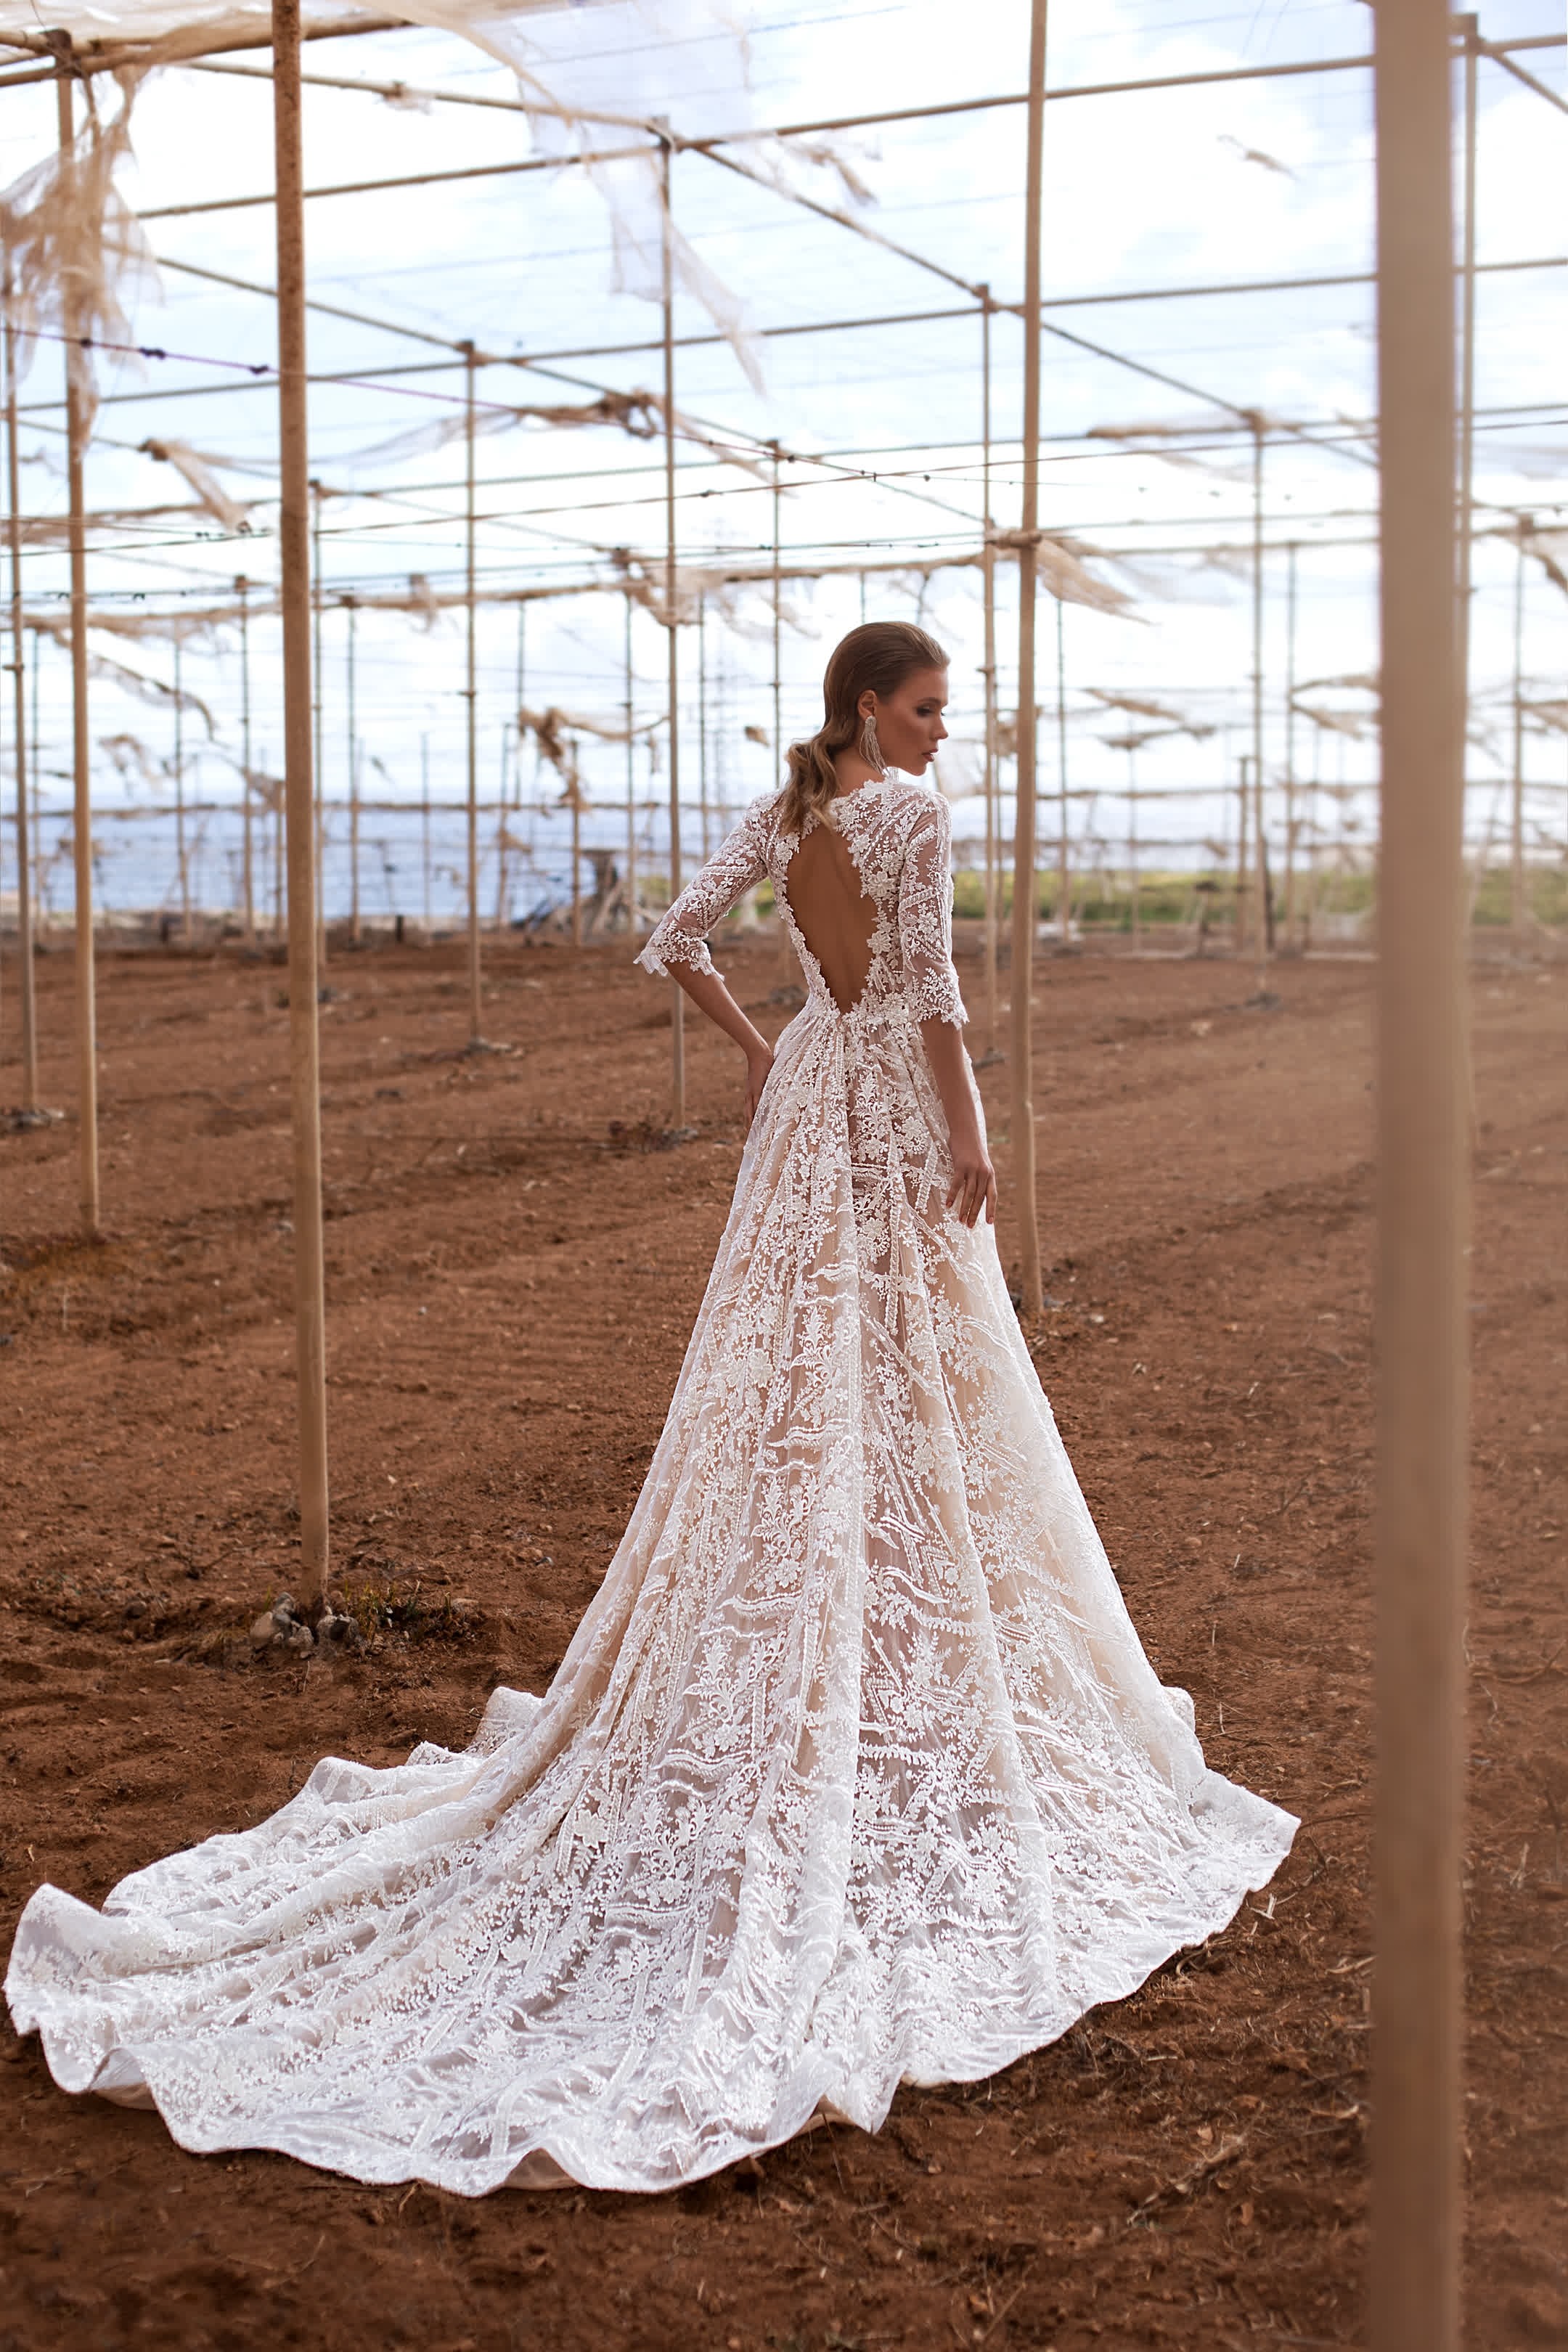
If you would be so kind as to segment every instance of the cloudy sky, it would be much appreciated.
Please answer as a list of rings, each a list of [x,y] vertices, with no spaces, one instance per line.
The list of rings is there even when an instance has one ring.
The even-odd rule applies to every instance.
[[[1237,410],[1265,413],[1267,760],[1277,822],[1288,751],[1299,780],[1363,785],[1373,773],[1364,691],[1348,684],[1374,667],[1370,78],[1363,68],[1099,96],[1096,85],[1364,55],[1370,14],[1357,0],[1055,0],[1045,184],[1044,523],[1100,551],[1089,568],[1130,599],[1121,615],[1068,606],[1063,627],[1072,829],[1120,856],[1131,775],[1148,863],[1192,866],[1234,824],[1229,791],[1250,735],[1251,442]],[[487,607],[480,633],[481,791],[540,799],[557,788],[509,736],[521,659],[524,700],[616,725],[625,698],[625,607],[610,551],[662,561],[660,449],[614,425],[569,430],[503,413],[658,383],[647,167],[637,160],[313,198],[308,211],[311,295],[310,347],[312,388],[312,463],[323,501],[323,728],[328,795],[347,793],[347,596],[454,592],[462,581],[461,339],[482,350],[479,571],[483,587],[595,590],[530,604]],[[824,573],[785,588],[782,701],[786,736],[815,725],[826,653],[862,611],[922,616],[952,649],[954,744],[944,780],[964,835],[978,831],[981,614],[976,569],[855,571],[973,553],[983,509],[981,328],[973,286],[1016,304],[1023,283],[1024,114],[1018,105],[835,134],[834,151],[868,201],[805,139],[725,148],[750,179],[699,153],[677,158],[673,206],[697,263],[678,298],[681,562],[768,569],[773,541],[768,443],[782,446],[781,562]],[[87,499],[115,520],[94,534],[93,596],[152,633],[96,648],[167,684],[174,656],[158,622],[226,600],[236,575],[275,583],[275,406],[271,303],[191,271],[271,285],[270,206],[181,211],[269,190],[270,96],[257,57],[226,70],[169,69],[141,89],[122,185],[163,267],[131,299],[134,338],[171,356],[104,371]],[[577,7],[529,19],[538,80],[569,106],[668,120],[691,137],[1021,92],[1027,25],[1020,5],[752,4],[740,39],[699,5]],[[1490,63],[1480,69],[1475,835],[1484,835],[1510,754],[1517,515],[1563,527],[1563,116]],[[368,608],[353,621],[362,791],[457,803],[464,791],[461,619]],[[575,143],[513,110],[312,85],[306,100],[308,187],[517,164]],[[773,777],[771,600],[765,581],[712,602],[703,636],[682,631],[684,772],[695,803],[700,727],[711,824]],[[416,30],[310,47],[310,74],[475,100],[515,97],[508,72],[448,34]],[[240,679],[236,630],[187,638],[181,683],[205,706],[182,730],[191,797],[234,800]],[[104,814],[166,798],[172,711],[100,677],[92,710]],[[663,635],[641,609],[633,617],[634,795],[646,854],[661,863]],[[24,505],[38,515],[63,504],[58,347],[42,342],[24,386]],[[1021,331],[1005,311],[993,323],[993,507],[1003,528],[1017,518]],[[1526,698],[1558,693],[1568,599],[1527,561],[1523,661]],[[187,483],[139,447],[149,436],[190,444],[248,516],[241,536],[207,512],[135,517],[135,509],[189,506]],[[106,821],[102,879],[111,899],[157,896],[161,831]],[[46,644],[37,687],[46,803],[64,800],[68,719],[64,659]],[[10,173],[25,172],[53,142],[53,90],[22,88],[4,100]],[[1529,739],[1532,820],[1560,842],[1568,811],[1562,735]],[[279,758],[276,624],[251,629],[257,764]],[[1108,693],[1154,700],[1206,734],[1165,734],[1129,758]],[[1562,33],[1560,0],[1495,0],[1481,26],[1492,41]],[[582,756],[594,799],[625,802],[625,749],[591,740]],[[231,896],[233,828],[208,818],[201,896]],[[537,861],[519,905],[548,887],[559,825],[519,818]],[[27,559],[29,600],[58,613],[64,564],[47,549]],[[1001,566],[1000,699],[1012,709],[1016,609]],[[1366,796],[1317,803],[1325,836],[1371,821]],[[1286,742],[1289,581],[1295,578],[1293,670],[1305,710]],[[808,210],[790,194],[844,210],[911,258]],[[1561,89],[1562,46],[1520,60]],[[1044,786],[1058,782],[1054,707],[1044,741]],[[595,149],[640,143],[608,124],[584,135]]]

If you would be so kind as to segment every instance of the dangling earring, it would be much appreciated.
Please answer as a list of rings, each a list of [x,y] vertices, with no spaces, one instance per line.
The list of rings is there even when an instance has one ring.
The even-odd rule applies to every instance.
[[[879,774],[887,775],[887,763],[881,750],[875,721],[874,714],[867,714],[864,719],[860,738],[860,750],[862,757]]]

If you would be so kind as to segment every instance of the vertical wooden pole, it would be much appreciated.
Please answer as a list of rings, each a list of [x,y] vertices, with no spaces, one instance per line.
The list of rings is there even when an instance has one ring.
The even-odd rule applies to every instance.
[[[774,759],[774,790],[782,788],[785,772],[785,753],[782,720],[782,624],[780,444],[775,439],[772,444],[772,655],[773,744]],[[791,938],[781,910],[777,913],[783,983],[786,988],[795,982],[795,962]]]
[[[319,481],[309,484],[311,501],[311,582],[313,641],[311,676],[312,705],[313,845],[318,962],[324,968],[328,954],[325,906],[324,868],[325,834],[323,734],[324,723],[324,665],[322,657],[323,602],[324,596],[321,539],[321,525],[324,488]]]
[[[73,720],[73,835],[76,1026],[79,1134],[79,1206],[84,1231],[95,1236],[100,1225],[95,995],[83,463],[87,431],[84,397],[87,360],[79,344],[76,304],[68,277],[65,282],[65,306],[70,625]],[[67,184],[75,183],[72,77],[63,70],[57,79],[58,139]]]
[[[503,728],[500,743],[496,832],[496,853],[497,873],[494,929],[498,940],[504,934],[508,905],[509,870],[507,818],[508,814],[508,782],[511,730]]]
[[[428,735],[421,734],[422,892],[423,923],[427,943],[430,936],[432,918],[429,766]]]
[[[1249,907],[1250,878],[1252,870],[1249,848],[1251,804],[1250,756],[1244,753],[1239,756],[1237,797],[1238,830],[1235,894],[1234,946],[1238,956],[1244,951],[1250,935]]]
[[[300,1427],[300,1559],[303,1583],[318,1603],[325,1598],[330,1559],[318,1013],[316,814],[312,771],[310,487],[309,478],[299,0],[272,0],[280,466],[280,599],[283,630],[286,826],[289,890],[289,979],[297,1376]]]
[[[357,603],[352,595],[343,599],[347,606],[346,683],[347,753],[350,808],[350,938],[353,945],[361,944],[360,861],[360,750],[357,733]]]
[[[1510,842],[1510,927],[1515,950],[1523,948],[1531,926],[1524,841],[1524,740],[1523,650],[1526,570],[1526,545],[1533,518],[1520,516],[1517,527],[1513,607],[1512,763]]]
[[[248,634],[248,580],[242,575],[235,583],[240,609],[242,768],[244,782],[243,811],[243,936],[247,946],[255,940],[255,895],[250,680]]]
[[[1270,943],[1270,910],[1265,811],[1264,730],[1264,419],[1255,411],[1251,419],[1253,442],[1252,682],[1252,775],[1255,807],[1254,839],[1256,866],[1254,886],[1257,931],[1258,986],[1260,993],[1266,986]]]
[[[1135,750],[1128,749],[1128,782],[1131,940],[1133,953],[1140,952],[1142,940],[1140,857],[1138,832],[1138,803]]]
[[[1460,757],[1468,780],[1469,708],[1469,653],[1473,596],[1474,474],[1474,419],[1476,362],[1476,292],[1479,17],[1473,13],[1455,16],[1452,27],[1464,43],[1461,207],[1461,284],[1457,593],[1458,602],[1458,657],[1464,704]]]
[[[984,695],[984,952],[987,1056],[997,1051],[998,940],[998,883],[996,780],[996,683],[994,529],[992,504],[992,310],[989,285],[982,286],[982,337]]]
[[[573,946],[577,949],[583,943],[581,870],[581,832],[582,790],[577,767],[575,744],[571,747],[571,775],[569,788],[570,823],[570,868],[571,874],[570,933]]]
[[[1371,2346],[1373,2352],[1458,2352],[1462,2152],[1461,1801],[1464,1746],[1462,1639],[1468,1462],[1465,1269],[1467,1208],[1461,726],[1457,635],[1450,19],[1444,0],[1381,0],[1374,16],[1381,509],[1382,759],[1376,1099],[1377,1629]]]
[[[1031,0],[1027,120],[1022,515],[1019,551],[1019,636],[1016,836],[1014,851],[1011,972],[1012,1150],[1019,1234],[1020,1307],[1024,1316],[1037,1317],[1043,1310],[1036,1180],[1036,1146],[1032,1089],[1032,984],[1036,902],[1035,860],[1037,724],[1036,685],[1036,640],[1040,421],[1041,229],[1047,0]]]
[[[174,775],[175,796],[177,871],[182,913],[182,940],[188,951],[193,945],[193,928],[189,860],[185,822],[184,793],[183,664],[181,642],[176,635],[174,649]]]
[[[705,864],[710,853],[708,779],[707,667],[706,656],[706,594],[699,593],[697,619],[698,659],[698,753],[700,858]]]
[[[26,715],[21,555],[17,386],[14,325],[10,310],[12,287],[6,279],[4,347],[7,440],[11,649],[15,742],[16,835],[17,859],[17,914],[22,1108],[37,1108],[37,1044],[32,908],[33,864],[27,793],[29,767]]]
[[[465,359],[466,527],[466,604],[467,608],[466,684],[468,950],[470,1045],[482,1044],[480,941],[479,910],[476,534],[476,402],[477,351],[471,340],[462,346]]]
[[[628,592],[624,598],[624,654],[625,685],[624,712],[626,734],[626,899],[629,927],[636,932],[638,919],[637,891],[636,783],[635,770],[633,640],[632,619],[633,601]]]
[[[1064,948],[1069,940],[1071,918],[1071,893],[1068,740],[1065,648],[1065,602],[1059,598],[1056,599],[1057,707],[1059,806],[1058,887],[1059,933]]]
[[[668,635],[668,704],[670,899],[672,904],[681,889],[677,541],[675,477],[675,372],[673,322],[673,265],[671,197],[671,142],[667,131],[661,138],[661,199],[666,539],[666,624]],[[672,980],[672,1125],[680,1129],[686,1122],[686,1086],[683,991]]]
[[[1286,673],[1284,715],[1284,748],[1286,820],[1284,896],[1285,937],[1289,950],[1297,949],[1298,890],[1297,883],[1298,821],[1295,763],[1295,729],[1296,652],[1298,602],[1298,545],[1292,541],[1288,547],[1286,638]]]

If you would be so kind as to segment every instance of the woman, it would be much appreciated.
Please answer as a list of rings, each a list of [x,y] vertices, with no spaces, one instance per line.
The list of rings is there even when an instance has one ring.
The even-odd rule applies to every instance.
[[[617,1554],[544,1698],[498,1689],[468,1752],[423,1746],[390,1771],[328,1759],[284,1810],[249,1832],[215,1838],[122,1881],[100,1914],[46,1886],[22,1916],[6,1987],[18,2031],[37,2030],[62,2086],[155,2104],[186,2147],[269,2147],[373,2183],[416,2178],[471,2194],[510,2182],[664,2189],[784,2141],[824,2112],[875,2130],[900,2083],[978,2079],[1046,2042],[1225,1922],[1289,1850],[1292,1818],[1205,1769],[1186,1695],[1162,1688],[1138,1643],[1018,1331],[990,1233],[995,1193],[950,953],[949,821],[942,800],[917,783],[943,737],[946,656],[922,630],[885,623],[852,631],[828,664],[826,724],[659,923],[638,961],[669,972],[747,1055],[750,1129],[731,1215],[658,1450]],[[766,876],[807,975],[807,1003],[771,1051],[711,967],[707,930]]]

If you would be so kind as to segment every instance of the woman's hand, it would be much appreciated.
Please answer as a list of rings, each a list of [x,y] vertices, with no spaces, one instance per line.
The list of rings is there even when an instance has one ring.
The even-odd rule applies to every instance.
[[[748,1052],[748,1075],[746,1095],[746,1127],[748,1134],[754,1119],[763,1090],[773,1066],[774,1057],[773,1048],[763,1044],[758,1049]]]
[[[961,1129],[951,1135],[950,1146],[953,1174],[946,1197],[946,1207],[955,1210],[967,1227],[974,1227],[984,1208],[987,1223],[994,1223],[996,1201],[996,1176],[983,1137],[977,1126]]]

